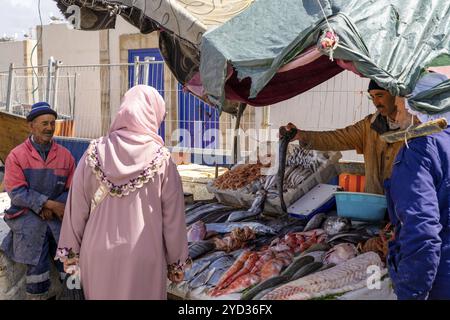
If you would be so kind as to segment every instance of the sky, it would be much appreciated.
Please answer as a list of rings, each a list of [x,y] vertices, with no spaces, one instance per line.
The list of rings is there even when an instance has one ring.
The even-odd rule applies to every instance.
[[[5,34],[8,36],[13,36],[16,32],[19,40],[23,38],[23,32],[29,32],[29,29],[40,24],[38,9],[39,0],[0,0],[1,5],[0,14],[0,38]],[[63,17],[56,5],[56,2],[52,0],[40,0],[40,5],[43,25],[50,23],[49,15],[52,14],[58,17]]]

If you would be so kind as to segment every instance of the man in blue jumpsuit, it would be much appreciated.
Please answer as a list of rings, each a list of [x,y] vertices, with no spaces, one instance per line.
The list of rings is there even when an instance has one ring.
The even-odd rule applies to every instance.
[[[391,178],[385,182],[385,186],[388,202],[390,219],[395,228],[395,239],[389,243],[388,267],[396,295],[400,300],[413,299],[450,299],[450,142],[450,126],[442,132],[410,139],[407,146],[400,150],[394,163]],[[447,78],[441,75],[430,73],[419,80],[413,95],[435,86]],[[398,99],[398,121],[403,129],[411,124],[412,116],[408,107],[403,99]],[[416,114],[415,122],[425,122],[431,119],[427,115]],[[445,117],[450,122],[450,112],[439,115],[435,118]]]
[[[54,258],[58,241],[65,204],[73,175],[75,164],[74,159],[69,151],[52,140],[55,129],[56,112],[46,103],[36,103],[27,118],[31,134],[24,142],[12,150],[6,159],[5,168],[5,188],[11,200],[11,207],[5,211],[5,221],[11,229],[1,245],[1,249],[13,261],[27,265],[26,284],[27,299],[47,299],[50,283],[50,261]],[[57,267],[61,273],[61,279],[65,276],[61,263],[57,263]]]

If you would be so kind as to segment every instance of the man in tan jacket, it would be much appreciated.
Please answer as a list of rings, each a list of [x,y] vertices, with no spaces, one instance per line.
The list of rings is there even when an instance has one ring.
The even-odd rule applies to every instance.
[[[380,194],[384,194],[383,184],[384,180],[390,177],[392,169],[392,164],[399,149],[403,146],[403,142],[398,142],[390,144],[381,139],[380,135],[388,131],[398,130],[399,126],[395,123],[395,119],[397,112],[397,108],[395,104],[395,97],[391,95],[388,91],[378,85],[375,81],[371,80],[369,86],[368,91],[374,104],[378,112],[369,115],[355,124],[342,129],[321,132],[315,131],[307,131],[299,130],[293,140],[298,140],[305,145],[309,144],[311,149],[323,151],[332,151],[355,150],[360,154],[364,154],[366,183],[364,192]],[[284,127],[288,130],[296,127],[291,123]]]

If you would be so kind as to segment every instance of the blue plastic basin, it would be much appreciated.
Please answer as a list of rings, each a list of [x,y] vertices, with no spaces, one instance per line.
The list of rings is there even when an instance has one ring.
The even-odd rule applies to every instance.
[[[383,195],[355,192],[336,192],[334,193],[336,200],[337,212],[338,216],[345,217],[355,220],[372,222],[373,221],[380,221],[384,219],[385,214],[387,207],[387,201],[385,196]]]

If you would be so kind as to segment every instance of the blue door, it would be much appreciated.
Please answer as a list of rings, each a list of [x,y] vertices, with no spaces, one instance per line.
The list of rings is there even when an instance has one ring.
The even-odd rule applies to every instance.
[[[190,141],[184,137],[178,137],[180,146],[187,148],[215,149],[220,148],[218,139],[210,129],[219,129],[219,113],[217,109],[210,106],[190,93],[183,92],[181,84],[178,84],[178,114],[179,128],[184,129],[189,133]],[[164,98],[164,64],[151,64],[149,68],[149,80],[147,84],[157,89]],[[148,49],[141,49],[129,50],[129,54],[128,59],[129,63],[134,63],[134,58],[138,56],[140,61],[144,61],[145,57],[154,57],[156,61],[164,61],[158,48],[150,48]],[[192,163],[210,164],[205,162],[201,156],[192,154],[191,159]],[[131,65],[129,68],[129,87],[132,87],[134,83],[134,69]],[[144,69],[142,65],[139,72],[139,84],[142,84],[144,80]],[[161,126],[159,134],[164,138],[165,132],[165,126],[164,122]],[[216,162],[219,164],[226,163],[222,160]]]
[[[190,141],[182,141],[181,144],[184,147],[191,147],[205,149],[216,149],[220,148],[218,137],[219,133],[219,111],[215,108],[210,106],[195,96],[182,90],[181,84],[178,84],[178,100],[179,128],[184,129],[189,133]],[[199,163],[199,155],[192,154],[191,158],[191,162],[195,163]],[[202,156],[201,164],[212,164],[205,161]],[[217,162],[221,164],[223,159]]]
[[[149,69],[148,81],[147,85],[154,87],[162,96],[164,99],[164,67],[163,63],[159,63],[155,64],[150,64]],[[156,61],[163,61],[161,54],[159,49],[155,48],[150,48],[148,49],[139,49],[129,50],[128,59],[128,63],[134,63],[135,57],[139,57],[139,61],[144,61],[146,57],[154,57]],[[134,85],[134,67],[130,65],[129,70],[129,89]],[[144,66],[140,66],[138,84],[144,84]],[[163,122],[158,133],[164,140],[165,136],[165,123]]]

